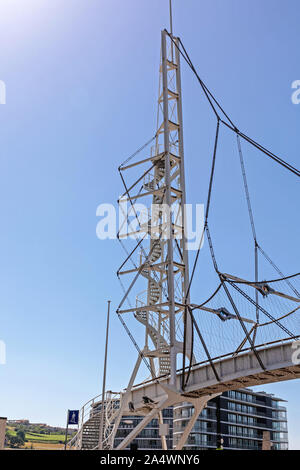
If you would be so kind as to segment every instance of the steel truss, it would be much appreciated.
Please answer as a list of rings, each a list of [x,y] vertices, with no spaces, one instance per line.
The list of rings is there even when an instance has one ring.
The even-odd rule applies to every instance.
[[[186,247],[185,205],[186,203],[181,93],[180,58],[179,50],[175,48],[166,31],[161,32],[161,60],[159,72],[159,86],[157,128],[154,145],[151,149],[150,156],[134,163],[119,167],[125,191],[120,201],[129,203],[137,220],[134,230],[119,235],[120,239],[129,236],[136,236],[137,244],[118,271],[118,277],[135,275],[117,310],[118,315],[133,312],[137,320],[146,327],[144,355],[150,358],[158,366],[152,368],[154,375],[170,374],[172,382],[175,386],[178,354],[182,354],[184,349],[189,359],[191,355],[192,321],[185,316],[189,280],[188,269],[188,255]],[[144,277],[147,287],[146,291],[136,297],[136,305],[128,309],[122,309],[124,303],[135,287],[138,277]],[[131,169],[136,170],[146,164],[152,165],[139,176],[135,182],[128,187],[125,181]],[[149,207],[145,218],[137,214],[134,205],[137,198]],[[139,259],[133,268],[128,269],[127,264],[139,249]],[[137,193],[136,186],[142,181],[142,189]],[[179,39],[173,37],[174,43],[179,44]],[[187,337],[184,343],[184,329]],[[147,242],[147,248],[143,247]]]

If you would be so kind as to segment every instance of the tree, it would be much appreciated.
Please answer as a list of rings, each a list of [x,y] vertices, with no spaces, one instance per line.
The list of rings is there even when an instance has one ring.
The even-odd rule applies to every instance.
[[[7,441],[8,445],[12,448],[17,448],[23,445],[24,443],[24,441],[17,436],[12,436],[8,434],[7,437]]]
[[[16,434],[19,439],[22,443],[22,446],[25,442],[25,433],[23,429],[19,429],[17,432],[17,434]]]

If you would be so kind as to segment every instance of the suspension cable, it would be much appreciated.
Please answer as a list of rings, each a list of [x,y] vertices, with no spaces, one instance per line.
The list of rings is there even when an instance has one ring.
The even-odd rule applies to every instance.
[[[245,134],[241,132],[237,129],[233,127],[223,120],[221,118],[221,123],[223,124],[233,132],[241,137],[257,149],[282,166],[293,173],[295,175],[300,177],[300,170],[299,170],[269,150],[264,147],[260,144],[249,137]]]
[[[196,268],[205,232],[208,228],[207,225],[210,205],[213,182],[215,167],[216,156],[218,143],[220,122],[218,117],[217,123],[213,155],[209,187],[208,191],[206,208],[205,219],[203,228],[200,239],[199,245],[192,269],[192,273],[190,278],[188,287],[185,295],[185,299],[184,322],[185,328],[184,326],[183,357],[183,364],[182,387],[183,391],[187,384],[189,377],[193,355],[193,344],[192,344],[190,361],[189,366],[189,371],[185,382],[185,372],[184,374],[185,366],[186,345],[187,317],[187,311],[188,309],[192,322],[192,331],[195,324],[193,317],[193,313],[189,306],[187,306],[187,301],[190,291]],[[199,337],[202,335],[198,333]],[[214,261],[215,265],[217,263]]]
[[[167,30],[165,30],[179,52],[193,72],[198,80],[203,91],[214,113],[221,123],[225,125],[229,128],[234,132],[239,135],[263,153],[296,175],[300,177],[300,171],[284,160],[275,154],[264,147],[263,146],[240,131],[227,114],[217,100],[204,83],[197,72],[182,42],[179,37],[179,42],[183,50],[183,52],[181,49],[173,38]],[[222,120],[217,110],[213,103],[214,103],[226,118],[228,122]]]
[[[239,135],[237,132],[236,136],[241,169],[242,173],[245,194],[250,222],[254,243],[254,250],[255,280],[257,283],[259,274],[258,269],[258,248],[256,232],[253,214],[248,185],[245,167],[242,149]],[[259,325],[259,307],[258,309],[259,300],[258,291],[255,289],[256,315],[256,321]],[[254,343],[255,341],[257,332],[254,328],[253,339]]]
[[[292,276],[285,277],[281,270],[278,267],[271,259],[261,247],[262,246],[258,245],[258,249],[267,260],[282,278],[282,279],[279,280],[284,280],[286,283],[292,290],[298,298],[300,298],[300,294],[298,291],[288,279],[299,275],[300,273],[296,274]],[[270,282],[275,282],[273,281],[272,281]]]
[[[122,163],[121,164],[118,168],[118,170],[121,170],[123,166],[124,166],[137,155],[149,145],[156,139],[157,134],[154,135],[154,136],[138,149]]]
[[[217,150],[219,133],[220,122],[218,118],[217,123],[216,132],[212,163],[208,193],[207,200],[205,216],[204,225],[200,240],[195,259],[193,266],[192,271],[186,295],[186,300],[189,294],[192,283],[194,276],[200,252],[202,245],[204,235],[207,227],[210,205],[212,191],[214,174],[215,172],[215,165]]]
[[[185,299],[185,304],[189,294],[205,232],[207,233],[211,255],[214,263],[215,270],[219,274],[218,268],[215,257],[208,225],[208,220],[215,167],[216,155],[218,142],[220,123],[224,124],[228,128],[236,134],[247,202],[252,232],[255,244],[255,277],[257,281],[258,271],[257,250],[259,249],[266,258],[282,277],[284,277],[279,269],[263,251],[257,242],[256,233],[245,169],[241,146],[240,137],[245,140],[265,155],[297,176],[300,176],[300,171],[296,168],[239,130],[200,77],[195,68],[180,38],[178,38],[178,42],[174,40],[172,34],[165,30],[171,40],[196,77],[217,119],[217,125],[212,164],[208,193],[204,225],[192,272]],[[225,283],[225,280],[238,291],[282,329],[291,336],[293,334],[270,314],[266,310],[261,307],[231,281],[223,278],[222,283],[226,293],[233,306],[236,311],[238,318],[240,319],[239,313],[236,307]],[[132,341],[145,363],[153,376],[153,371],[129,330],[121,315],[117,312],[120,320]],[[157,133],[154,136],[122,163],[119,167],[119,171],[132,159],[156,139]],[[259,356],[256,351],[253,340],[250,337],[248,332],[244,327],[244,331],[252,349],[256,355],[260,365],[264,368]],[[188,305],[186,311],[188,310],[191,317],[192,324],[197,326],[193,316],[192,309]],[[299,293],[287,279],[286,281],[292,290],[300,297]],[[200,339],[209,359],[209,354],[200,332]],[[191,370],[193,351],[191,351],[191,355],[189,371]],[[128,190],[125,182],[121,175],[121,177],[128,195]],[[221,118],[220,113],[226,118],[227,122]],[[189,377],[189,373],[185,384],[186,385]],[[212,366],[215,373],[212,361],[210,360]],[[132,202],[130,196],[129,197],[131,204]],[[186,336],[186,327],[184,333]],[[141,243],[142,250],[144,249]],[[242,321],[242,327],[244,326]]]
[[[261,312],[263,313],[271,320],[275,323],[284,331],[291,337],[294,337],[293,333],[292,333],[285,327],[274,317],[262,307],[259,305],[258,307]],[[241,294],[251,303],[254,305],[256,305],[254,301],[241,289],[232,281],[228,280],[230,279],[224,279]]]
[[[135,348],[150,372],[152,376],[156,375],[152,369],[151,365],[146,359],[146,358],[143,353],[139,347],[126,323],[123,319],[121,314],[118,311],[116,312],[121,323],[132,342]],[[118,279],[124,292],[125,295],[126,291],[126,290],[121,280],[119,275],[118,274]],[[132,307],[130,300],[127,296],[127,301],[130,307],[131,309]]]
[[[237,136],[238,153],[239,151],[240,163],[242,172],[244,187],[246,198],[251,227],[254,241],[256,241],[257,240],[253,214],[252,208],[249,191],[244,161],[241,144],[239,135],[237,133],[236,138]]]

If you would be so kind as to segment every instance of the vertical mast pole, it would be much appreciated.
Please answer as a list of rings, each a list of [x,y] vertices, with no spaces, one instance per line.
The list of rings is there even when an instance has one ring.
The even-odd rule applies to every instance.
[[[173,27],[172,10],[172,0],[169,0],[169,6],[170,22],[170,32],[172,38],[173,36]],[[172,41],[171,46],[171,57],[173,63],[174,59],[173,44],[173,43]]]
[[[67,421],[66,425],[65,438],[64,450],[66,450],[67,446],[68,433],[69,421],[69,414],[70,410],[68,410],[67,413]]]
[[[184,289],[183,296],[186,303],[190,304],[190,295],[186,296],[189,284],[189,263],[187,247],[186,227],[186,192],[185,177],[184,156],[183,133],[182,99],[181,82],[180,54],[179,49],[179,38],[174,38],[177,46],[175,49],[175,58],[177,67],[176,70],[176,82],[178,98],[177,103],[177,110],[179,129],[178,134],[179,140],[178,147],[179,145],[180,165],[180,185],[181,193],[182,229],[182,236],[181,245],[184,267],[185,265],[184,274]],[[184,317],[184,341],[183,362],[183,370],[185,366],[185,356],[191,354],[191,338],[192,322],[190,316],[185,308]]]
[[[101,408],[100,423],[99,442],[98,446],[99,450],[103,450],[103,430],[104,424],[105,402],[105,398],[106,378],[107,358],[108,342],[109,328],[110,306],[111,301],[109,299],[108,304],[107,316],[106,337],[105,350],[104,367],[103,374],[102,395],[102,403]]]
[[[258,246],[256,238],[254,242],[255,244],[254,250],[255,260],[255,281],[257,284],[258,280]],[[258,290],[256,289],[255,288],[255,292],[256,312],[256,322],[258,325],[259,321],[259,310],[258,306],[259,302]],[[253,335],[253,343],[255,343],[257,330],[257,327],[255,327]]]
[[[184,295],[186,295],[189,283],[189,263],[187,247],[186,228],[186,212],[185,208],[186,204],[186,194],[185,177],[184,156],[183,133],[182,101],[181,82],[180,57],[179,46],[179,42],[177,37],[175,41],[178,47],[175,52],[176,56],[176,62],[177,66],[176,73],[177,90],[178,96],[177,108],[179,129],[179,144],[180,166],[180,188],[182,193],[181,197],[182,219],[183,234],[182,235],[182,243],[183,259],[185,267],[184,276]],[[188,294],[187,302],[189,303],[189,296]]]
[[[173,248],[173,233],[171,209],[171,205],[172,201],[171,196],[170,165],[170,140],[169,117],[168,75],[166,31],[162,31],[162,64],[163,98],[164,137],[165,169],[165,182],[166,188],[165,193],[166,203],[168,210],[167,219],[167,267],[168,289],[169,311],[170,350],[170,384],[176,385],[176,352],[175,315],[174,292],[174,271]]]
[[[173,28],[172,13],[172,0],[169,0],[169,4],[170,18],[170,31],[172,37],[173,35]]]

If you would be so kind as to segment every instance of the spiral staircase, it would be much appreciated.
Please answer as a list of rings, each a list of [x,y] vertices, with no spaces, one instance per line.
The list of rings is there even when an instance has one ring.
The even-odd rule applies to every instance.
[[[169,350],[168,346],[169,342],[169,328],[167,322],[161,321],[158,315],[148,310],[139,310],[135,312],[135,318],[147,328],[150,337],[156,350],[159,354],[159,368],[158,375],[168,374],[170,370],[170,365]],[[158,279],[151,275],[151,266],[163,257],[161,240],[152,239],[150,246],[150,253],[147,266],[142,270],[141,275],[148,280],[148,295],[147,304],[151,306],[161,302],[161,284]],[[144,180],[144,189],[148,192],[158,188],[160,182],[165,178],[165,160],[160,158],[163,156],[159,154],[153,158],[153,163],[156,163],[154,176],[150,174],[149,181]],[[152,216],[152,220],[159,220],[162,216],[162,211],[159,206],[163,204],[163,195],[157,194],[153,194]],[[150,232],[151,228],[151,220],[149,220],[146,225],[141,228]],[[143,304],[141,298],[137,296],[137,306]],[[174,165],[171,162],[171,167]]]
[[[67,448],[71,450],[95,450],[99,447],[102,406],[102,396],[98,395],[84,404],[80,411],[80,419],[77,434],[71,439],[67,445]],[[113,443],[115,427],[115,420],[119,410],[121,401],[121,394],[109,391],[105,393],[104,408],[103,432],[102,441],[102,450],[109,450],[113,448]]]

